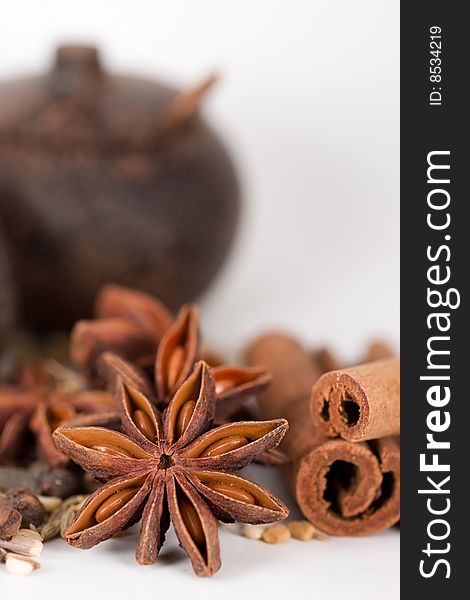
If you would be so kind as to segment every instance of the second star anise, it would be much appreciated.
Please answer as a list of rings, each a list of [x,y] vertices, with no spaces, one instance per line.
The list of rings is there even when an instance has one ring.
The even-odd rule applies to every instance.
[[[213,575],[220,567],[220,554],[216,519],[227,522],[268,523],[285,518],[289,510],[265,488],[234,474],[261,453],[278,446],[289,426],[284,419],[262,422],[236,422],[210,429],[215,409],[215,387],[213,378],[206,364],[201,361],[174,395],[162,415],[141,391],[122,379],[118,387],[121,404],[123,434],[97,427],[58,428],[53,435],[58,449],[104,483],[87,501],[76,520],[66,532],[66,539],[72,545],[85,549],[89,548],[142,519],[136,557],[140,564],[155,563],[171,520],[181,545],[189,556],[196,574],[200,576]]]
[[[72,360],[93,386],[106,387],[109,383],[109,371],[102,358],[110,353],[121,357],[135,368],[144,370],[149,380],[154,382],[153,393],[160,408],[164,408],[183,381],[188,377],[198,359],[203,359],[204,355],[200,348],[199,318],[197,308],[191,304],[183,306],[174,320],[169,310],[159,299],[139,291],[114,285],[105,285],[98,294],[94,310],[96,319],[79,321],[72,331],[70,348]],[[217,418],[219,422],[230,418],[246,401],[265,389],[270,380],[270,376],[265,369],[257,367],[244,367],[219,364],[211,370],[216,385],[217,407]]]
[[[37,455],[53,468],[62,465],[68,461],[56,448],[52,440],[52,432],[59,424],[77,419],[86,415],[95,420],[112,414],[116,406],[115,399],[109,392],[80,389],[73,391],[64,391],[57,387],[55,380],[47,374],[42,365],[34,369],[39,376],[26,383],[6,386],[0,384],[0,464],[11,464],[20,463],[30,458],[29,438],[34,437]]]

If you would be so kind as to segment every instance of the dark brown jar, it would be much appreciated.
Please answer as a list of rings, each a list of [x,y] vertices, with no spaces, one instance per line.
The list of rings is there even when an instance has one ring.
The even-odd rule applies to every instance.
[[[224,260],[234,237],[239,213],[239,191],[233,167],[222,145],[197,114],[198,103],[214,80],[210,79],[197,88],[186,92],[178,92],[158,83],[135,78],[110,75],[102,69],[95,48],[66,46],[59,48],[53,69],[47,75],[0,83],[0,227],[1,271],[7,255],[9,274],[15,291],[19,324],[35,330],[69,327],[76,319],[89,315],[96,292],[103,283],[110,282],[137,287],[155,294],[174,308],[200,294],[214,277]]]

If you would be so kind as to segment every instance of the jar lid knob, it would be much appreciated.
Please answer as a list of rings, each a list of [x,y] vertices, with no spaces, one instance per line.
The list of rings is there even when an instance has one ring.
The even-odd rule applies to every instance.
[[[94,84],[100,79],[103,72],[98,51],[96,47],[79,45],[64,45],[57,48],[55,62],[52,74],[52,80],[54,91],[59,94],[70,95],[80,92]]]

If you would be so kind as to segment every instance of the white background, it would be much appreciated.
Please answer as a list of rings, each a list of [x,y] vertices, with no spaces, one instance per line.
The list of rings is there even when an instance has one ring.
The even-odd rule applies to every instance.
[[[0,78],[44,69],[57,42],[94,42],[102,48],[106,64],[113,70],[162,78],[179,86],[190,85],[215,68],[223,77],[205,104],[204,112],[229,145],[239,168],[244,189],[245,211],[239,239],[227,267],[202,302],[205,340],[225,350],[237,351],[255,334],[272,327],[290,330],[312,345],[328,343],[347,361],[361,355],[368,339],[382,335],[398,348],[399,310],[399,3],[373,0],[239,0],[231,2],[216,0],[129,0],[64,2],[60,0],[1,2]],[[255,589],[275,599],[290,591],[319,599],[362,598],[398,599],[398,532],[392,531],[368,539],[336,539],[324,544],[294,542],[274,548],[222,533],[223,570],[210,581],[197,580],[171,542],[158,565],[139,569],[132,560],[132,537],[114,540],[86,554],[57,543],[45,547],[43,569],[26,580],[15,580],[0,571],[0,597],[67,597],[94,598],[105,582],[115,588],[107,595],[119,598],[146,592],[157,599],[164,592],[191,593],[191,598],[244,597]],[[275,487],[281,485],[274,472],[267,475]]]

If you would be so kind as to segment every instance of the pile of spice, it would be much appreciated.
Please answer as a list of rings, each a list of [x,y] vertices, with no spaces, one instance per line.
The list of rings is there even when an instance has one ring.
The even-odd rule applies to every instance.
[[[28,528],[29,520],[28,509],[26,508],[21,512],[15,508],[15,502],[6,495],[0,494],[0,559],[5,562],[7,571],[12,574],[26,574],[38,568],[39,564],[35,559],[41,555],[43,547],[42,539],[39,533],[33,529]]]
[[[10,573],[27,573],[36,569],[43,542],[60,535],[71,545],[86,550],[141,521],[135,558],[142,564],[155,563],[170,523],[198,576],[212,576],[221,566],[217,525],[224,522],[235,533],[273,545],[292,538],[303,541],[327,539],[328,534],[362,535],[388,527],[397,521],[399,481],[397,439],[399,431],[397,362],[380,342],[370,346],[366,365],[341,371],[332,353],[325,349],[306,351],[293,339],[280,335],[265,336],[249,347],[248,366],[226,365],[215,353],[202,349],[197,308],[186,304],[175,317],[158,299],[139,291],[108,284],[97,295],[93,319],[77,322],[70,335],[70,365],[66,357],[4,360],[0,397],[0,554]],[[269,525],[287,518],[290,510],[268,490],[237,473],[253,460],[265,465],[283,465],[294,485],[297,501],[306,519]],[[251,401],[258,398],[258,410]]]
[[[285,470],[302,513],[316,527],[327,534],[358,536],[373,534],[397,523],[400,518],[400,482],[399,413],[400,383],[399,360],[393,357],[385,358],[382,345],[371,349],[383,359],[368,362],[361,365],[322,373],[324,362],[311,354],[296,340],[286,335],[276,333],[265,335],[254,342],[248,352],[249,362],[264,365],[273,375],[272,385],[259,397],[260,411],[264,419],[282,415],[288,419],[290,427],[282,446],[290,461]]]
[[[28,524],[48,538],[60,532],[70,544],[82,548],[89,548],[141,520],[141,526],[136,556],[139,563],[148,564],[155,562],[170,521],[198,576],[211,575],[221,567],[217,527],[220,521],[262,524],[284,519],[289,510],[266,489],[237,475],[237,471],[258,457],[263,462],[277,462],[281,457],[274,451],[288,428],[286,419],[230,421],[241,408],[244,400],[268,386],[270,376],[264,369],[226,365],[209,365],[201,356],[198,317],[196,307],[184,306],[175,319],[163,304],[146,294],[108,285],[97,298],[95,320],[78,322],[71,335],[71,355],[82,376],[77,378],[77,388],[64,390],[42,364],[22,366],[0,390],[0,445],[2,461],[16,465],[10,475],[21,475],[29,484],[24,493],[41,504],[32,492],[45,494],[43,478],[52,474],[56,483],[68,477],[74,482],[67,495],[74,494],[58,506],[46,521],[42,518]],[[28,461],[41,457],[41,476],[35,479]],[[17,531],[4,530],[0,535],[10,543]],[[91,492],[85,500],[75,494]],[[6,503],[12,486],[0,484],[7,488]]]

